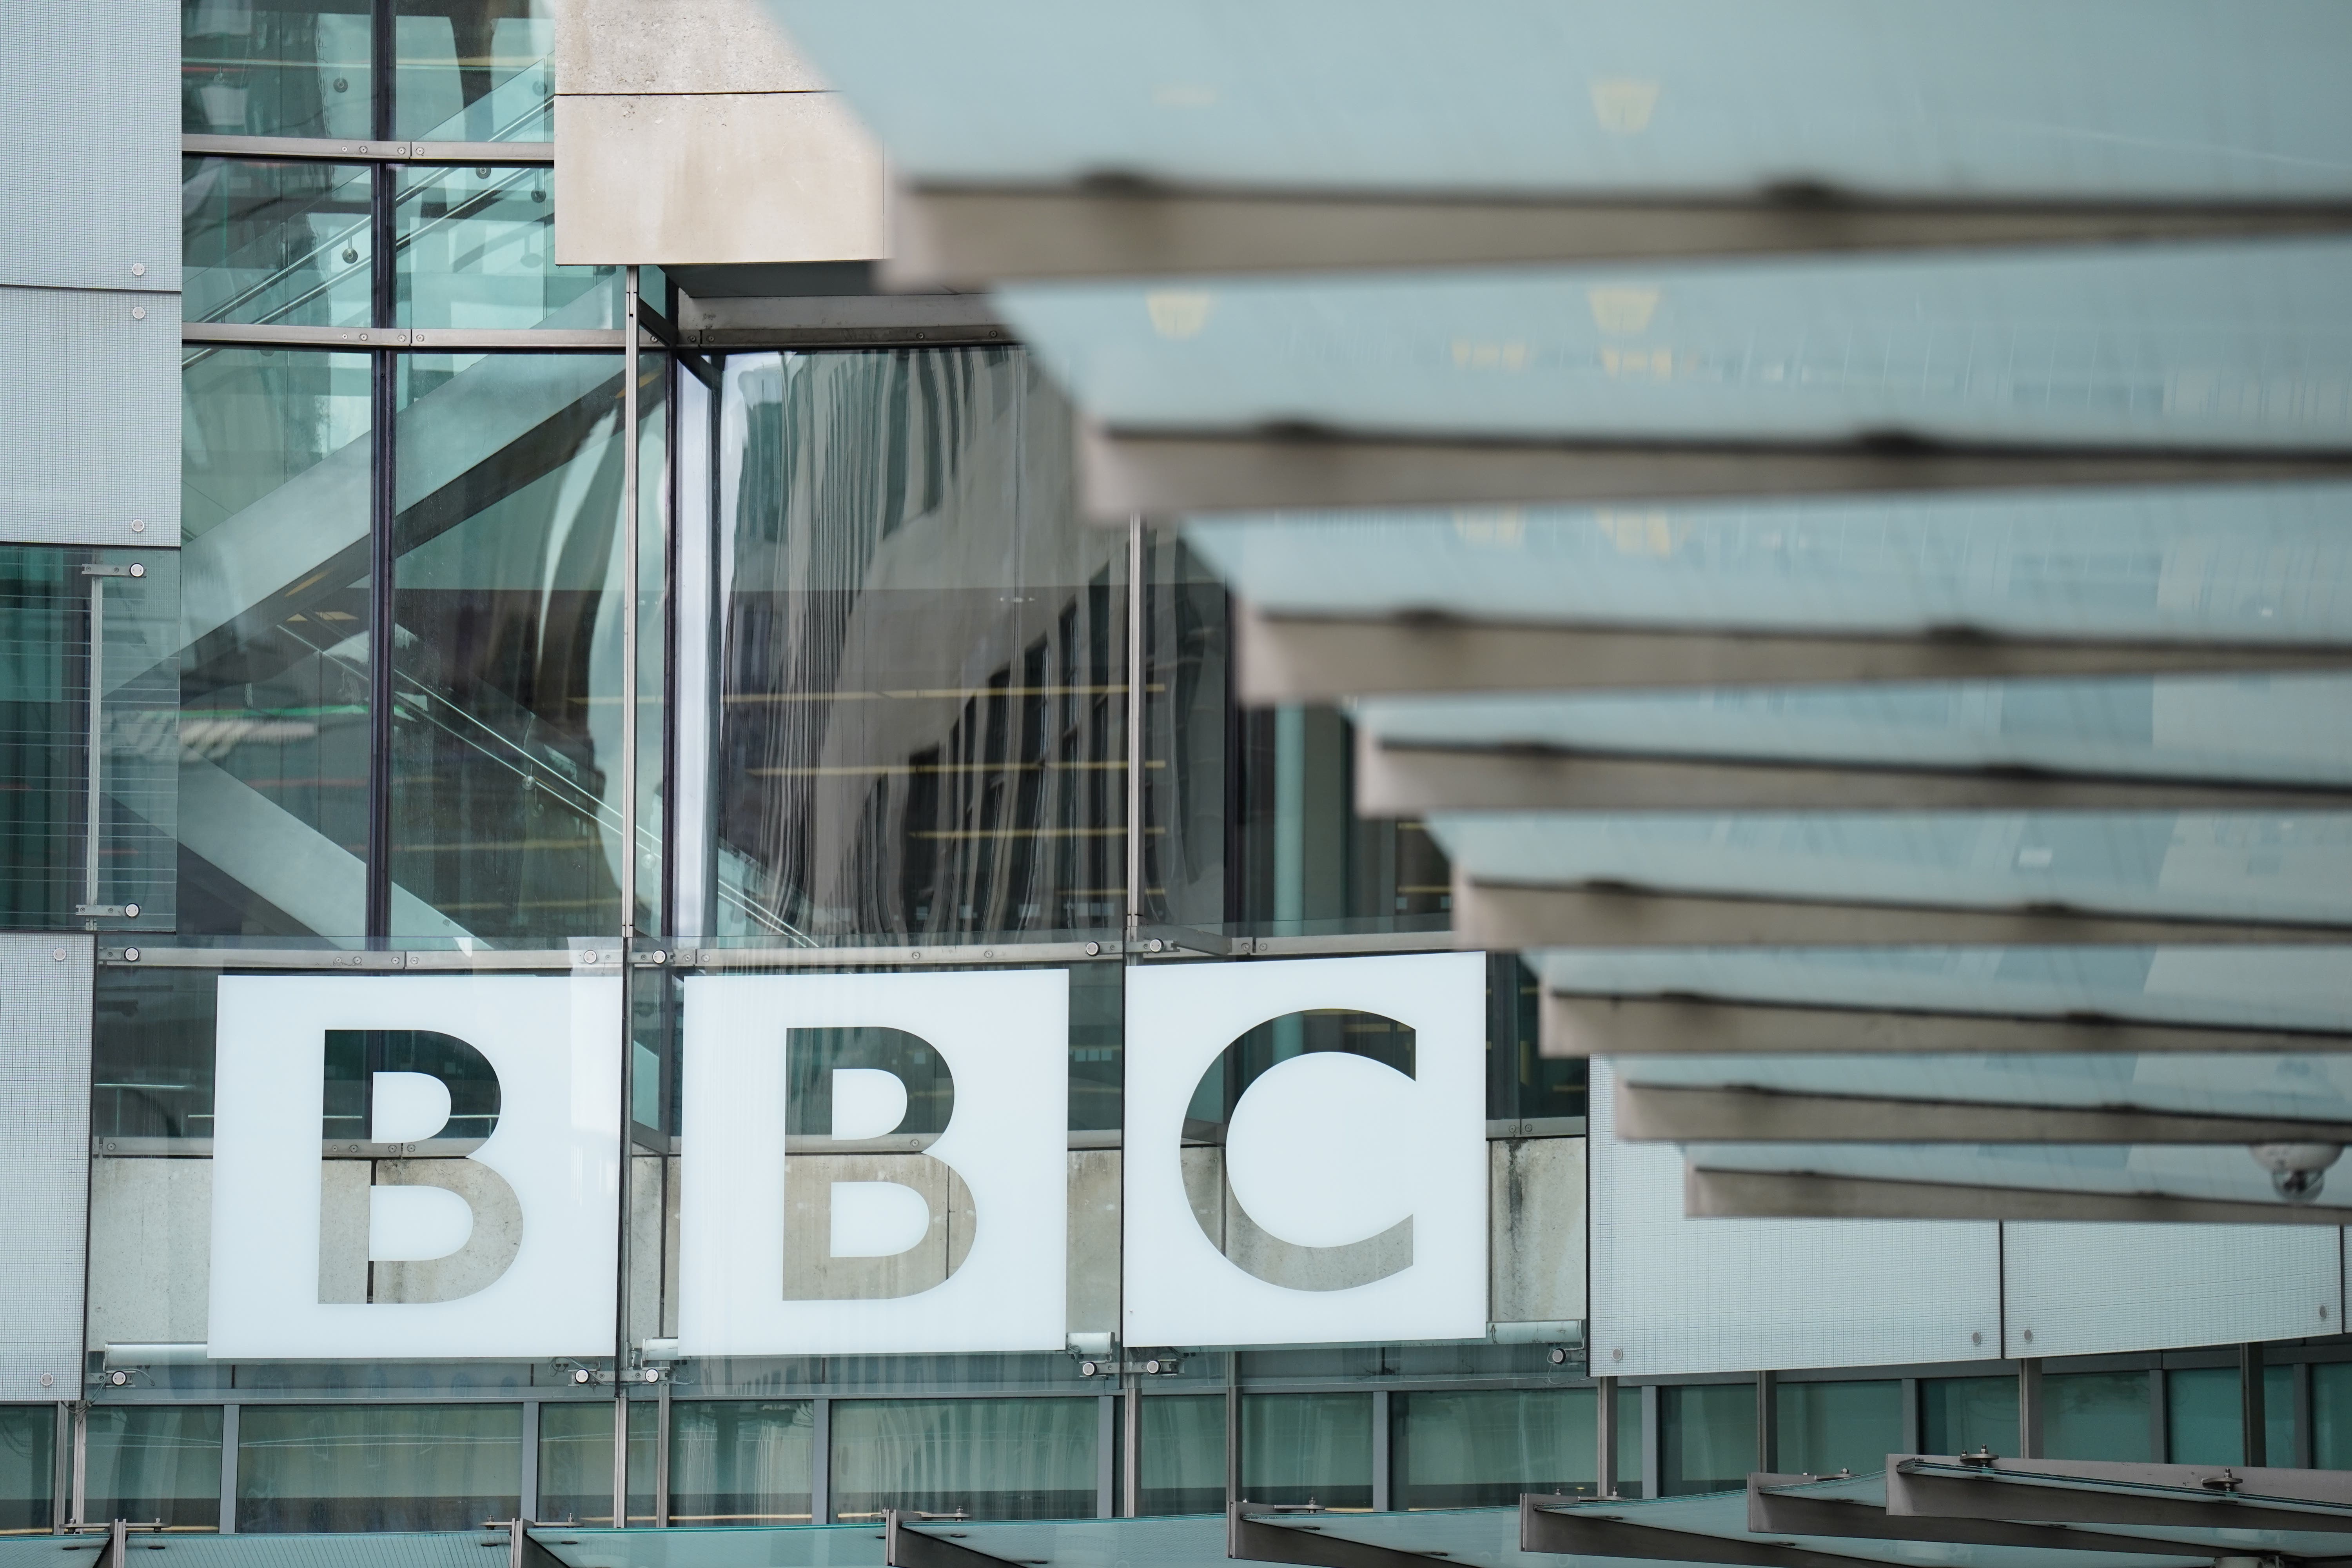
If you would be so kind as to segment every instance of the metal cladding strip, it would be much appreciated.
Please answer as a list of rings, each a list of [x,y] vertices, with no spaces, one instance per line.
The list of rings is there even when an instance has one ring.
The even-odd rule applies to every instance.
[[[1732,812],[2111,811],[2294,810],[2339,808],[2352,803],[2352,783],[2296,785],[2247,779],[2157,776],[1987,766],[1937,766],[1599,752],[1508,744],[1423,746],[1386,742],[1361,726],[1356,737],[1355,805],[1360,817],[1416,817],[1434,813],[1478,811]]]
[[[2344,479],[2352,472],[2352,453],[2339,447],[2285,448],[1959,445],[1906,431],[1840,441],[1513,438],[1321,426],[1108,429],[1082,420],[1078,435],[1082,510],[1098,522],[1124,524],[1134,516],[1158,520],[1230,511],[1489,504],[1642,502],[1748,497],[1972,492]]]
[[[2163,1195],[1964,1184],[1797,1173],[1721,1170],[1685,1164],[1685,1215],[1696,1218],[1795,1218],[2073,1222],[2123,1224],[2215,1224],[2338,1226],[2352,1224],[2352,1208]],[[2087,1516],[1998,1513],[1984,1517],[2027,1517],[2069,1522],[2100,1522]]]
[[[1273,1505],[1240,1500],[1228,1505],[1226,1556],[1233,1560],[1294,1564],[1313,1568],[1442,1568],[1444,1559],[1360,1542],[1325,1532],[1321,1526],[1303,1523],[1272,1524],[1259,1515],[1296,1519],[1299,1515],[1280,1513]]]
[[[1890,1458],[1886,1477],[1888,1514],[1952,1518],[2022,1520],[2053,1523],[2352,1533],[2352,1473],[2262,1468],[1906,1456]]]
[[[1741,1087],[1638,1084],[1620,1080],[1616,1088],[1615,1135],[1630,1141],[1675,1142],[2189,1144],[2319,1142],[2352,1144],[2352,1122],[2185,1113],[2122,1107],[2084,1107],[1804,1093]]]
[[[2336,232],[2352,227],[2352,209],[2340,203],[2113,203],[1949,198],[1864,199],[1811,184],[1715,200],[1642,196],[1182,187],[1130,180],[1076,185],[903,185],[893,194],[893,251],[882,269],[891,288],[983,287],[1003,280],[1499,266],[1704,257],[2118,243]]]
[[[1440,615],[1304,616],[1269,612],[1244,602],[1235,616],[1238,691],[1253,706],[1328,701],[1362,695],[1505,691],[1595,692],[1893,681],[1945,681],[2340,669],[2352,668],[2352,647],[2333,643],[2120,640],[2012,636],[1976,627],[1948,627],[1915,633],[1789,631],[1695,626],[1483,622]]]
[[[893,1509],[886,1512],[884,1524],[885,1559],[887,1568],[1008,1568],[1009,1560],[995,1557],[942,1535],[917,1529],[907,1513]]]
[[[2309,921],[2108,911],[2062,904],[1997,908],[1832,901],[1658,889],[1592,882],[1565,886],[1504,884],[1480,880],[1456,868],[1454,899],[1455,944],[1465,949],[1709,947],[1796,947],[2161,945],[2345,943],[2347,926]]]
[[[1748,1528],[1751,1532],[2020,1547],[2050,1551],[2088,1551],[2133,1554],[2197,1563],[2210,1562],[2211,1552],[2196,1543],[2115,1534],[2053,1525],[2005,1521],[1892,1515],[1883,1509],[1857,1500],[1811,1495],[1780,1489],[1820,1480],[1816,1476],[1750,1474],[1748,1484]]]
[[[1779,1004],[1689,996],[1611,997],[1551,992],[1542,999],[1541,1026],[1544,1055],[1569,1057],[1668,1055],[1979,1054],[2314,1053],[2352,1049],[2352,1033],[2231,1026],[2096,1015],[2037,1017]]]
[[[1521,1552],[1552,1554],[1736,1565],[1739,1568],[1852,1568],[1854,1563],[1886,1563],[1894,1560],[1864,1552],[1831,1552],[1784,1544],[1663,1528],[1628,1521],[1617,1513],[1598,1511],[1611,1506],[1605,1502],[1561,1508],[1554,1496],[1523,1495],[1520,1501]]]

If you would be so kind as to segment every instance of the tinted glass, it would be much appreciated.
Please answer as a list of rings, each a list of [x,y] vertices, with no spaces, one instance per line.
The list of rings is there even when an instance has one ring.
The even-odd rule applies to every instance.
[[[372,175],[364,167],[320,163],[267,163],[213,158],[184,159],[183,216],[185,316],[187,320],[290,326],[365,326],[372,321]]]
[[[56,1405],[0,1405],[0,1534],[43,1532],[50,1529],[56,1484],[55,1476]]]
[[[1747,1476],[1756,1468],[1756,1389],[1752,1384],[1667,1387],[1660,1390],[1661,1496],[1733,1490],[1745,1488]]]
[[[612,328],[619,325],[622,287],[615,268],[557,267],[553,258],[552,168],[484,166],[443,169],[412,166],[400,169],[395,219],[397,252],[395,322],[418,329]]]
[[[2053,1458],[2145,1461],[2153,1458],[2149,1379],[2144,1372],[2044,1375],[2043,1454]]]
[[[0,924],[15,927],[62,926],[81,897],[87,849],[80,831],[86,814],[85,744],[89,685],[88,586],[79,574],[79,551],[0,545]]]
[[[553,16],[547,0],[396,0],[395,35],[398,60],[394,135],[404,138],[474,142],[548,140],[551,135]]]
[[[613,1441],[614,1405],[610,1400],[542,1405],[540,1417],[537,1519],[586,1525],[612,1524],[614,1485]]]
[[[1902,1384],[1893,1381],[1780,1384],[1777,1388],[1779,1468],[1783,1472],[1833,1474],[1844,1469],[1863,1475],[1885,1468],[1887,1455],[1906,1451],[1909,1445],[1902,1432]]]
[[[1394,1397],[1394,1500],[1407,1509],[1515,1506],[1522,1493],[1592,1494],[1595,1473],[1595,1394],[1590,1389],[1460,1393],[1415,1392]]]
[[[367,137],[371,132],[373,92],[371,21],[366,0],[182,0],[184,132],[194,133],[314,137]]]
[[[220,1513],[223,1418],[220,1406],[93,1406],[88,1415],[85,1518],[94,1520],[159,1521],[170,1527],[216,1527]]]
[[[1144,1516],[1218,1513],[1225,1507],[1226,1397],[1218,1394],[1150,1397],[1141,1404],[1141,1485],[1139,1512]]]
[[[887,1509],[966,1514],[978,1519],[1085,1518],[1096,1513],[1097,1400],[1079,1399],[839,1401],[832,1406],[833,1511],[841,1520],[878,1519]]]
[[[237,1530],[251,1532],[296,1532],[473,1530],[488,1519],[516,1517],[520,1472],[521,1415],[519,1405],[449,1405],[245,1406],[241,1412],[237,1490]]]
[[[1369,1509],[1372,1489],[1371,1403],[1368,1394],[1250,1394],[1243,1400],[1243,1489],[1253,1501],[1299,1504],[1314,1501],[1333,1509]]]
[[[810,1522],[814,1421],[809,1402],[750,1402],[693,1401],[671,1405],[670,1522],[680,1525],[775,1525]]]
[[[2235,1367],[2168,1370],[2164,1378],[2168,1442],[2167,1462],[2180,1464],[2245,1464],[2239,1374]],[[2294,1379],[2302,1369],[2290,1365],[2265,1368],[2264,1391],[2265,1466],[2293,1468],[2294,1460]]]
[[[2021,1447],[2016,1380],[2015,1376],[1922,1380],[1921,1388],[1924,1451],[1937,1455],[1957,1455],[1988,1449],[1995,1455],[2015,1455]]]

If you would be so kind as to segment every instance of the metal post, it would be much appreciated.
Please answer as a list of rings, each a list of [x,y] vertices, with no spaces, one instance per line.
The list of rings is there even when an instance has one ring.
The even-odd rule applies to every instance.
[[[1604,1500],[1618,1496],[1617,1454],[1618,1450],[1618,1385],[1615,1377],[1604,1376],[1596,1379],[1596,1463],[1595,1495]]]
[[[73,1406],[70,1402],[59,1401],[55,1409],[50,1526],[52,1533],[64,1534],[73,1515]]]
[[[234,1533],[236,1530],[236,1494],[240,1416],[240,1406],[231,1402],[223,1407],[222,1441],[220,1466],[220,1510],[217,1527],[220,1533]]]
[[[2289,1364],[2293,1412],[2294,1452],[2286,1461],[2289,1468],[2314,1468],[2314,1440],[2311,1402],[2311,1367],[2310,1363],[2299,1362]]]
[[[621,931],[625,953],[636,934],[637,725],[639,700],[639,424],[640,324],[639,268],[625,268],[623,430],[623,487],[621,534],[623,615],[621,642],[623,692],[620,731],[621,835],[624,847],[620,866]]]
[[[2151,1463],[2168,1463],[2170,1457],[2168,1379],[2166,1370],[2160,1365],[2150,1369],[2147,1374],[2149,1399],[2149,1434],[2148,1453]]]
[[[517,1518],[536,1521],[540,1518],[539,1493],[539,1454],[541,1406],[539,1401],[528,1400],[522,1403]]]
[[[671,1384],[666,1375],[658,1389],[656,1404],[656,1422],[653,1510],[655,1529],[668,1528],[670,1512]]]
[[[1777,1419],[1777,1375],[1769,1370],[1756,1373],[1756,1460],[1758,1470],[1768,1473],[1778,1472],[1780,1466]]]
[[[1642,1432],[1643,1497],[1654,1499],[1661,1495],[1663,1478],[1663,1431],[1660,1386],[1649,1384],[1641,1388]]]
[[[1145,539],[1142,519],[1131,516],[1129,528],[1127,643],[1128,658],[1126,834],[1126,936],[1132,942],[1139,933],[1144,905],[1144,827],[1143,817],[1145,749],[1144,594]]]
[[[2240,1346],[2239,1370],[2242,1433],[2242,1463],[2250,1468],[2266,1466],[2267,1427],[2265,1403],[2265,1372],[2263,1350],[2260,1343],[2251,1342]]]
[[[830,1399],[820,1397],[813,1402],[811,1510],[813,1523],[824,1524],[833,1522],[830,1503]]]
[[[1227,1508],[1243,1500],[1243,1428],[1241,1395],[1238,1382],[1238,1352],[1228,1352],[1225,1422],[1224,1489]]]
[[[1096,1512],[1097,1518],[1113,1518],[1118,1515],[1118,1489],[1122,1468],[1118,1462],[1121,1427],[1118,1396],[1113,1394],[1098,1395],[1097,1487]]]
[[[2023,1358],[2018,1361],[2019,1393],[2018,1405],[2020,1426],[2019,1440],[2021,1458],[2042,1458],[2043,1436],[2042,1371],[2041,1358]]]
[[[628,1402],[625,1393],[617,1394],[614,1403],[614,1419],[613,1455],[614,1528],[620,1529],[627,1526],[627,1491]]]
[[[87,1479],[88,1402],[76,1402],[73,1413],[72,1441],[72,1472],[68,1527],[78,1529],[85,1523]]]
[[[1140,1517],[1141,1465],[1141,1415],[1140,1394],[1136,1373],[1129,1371],[1121,1373],[1124,1381],[1123,1409],[1124,1446],[1121,1457],[1124,1518]],[[1128,1352],[1123,1344],[1119,1349],[1123,1360]]]
[[[1376,1512],[1390,1512],[1392,1508],[1393,1467],[1391,1393],[1386,1389],[1376,1389],[1370,1392],[1371,1450],[1371,1510]]]
[[[1916,1376],[1901,1379],[1899,1442],[1903,1452],[1912,1454],[1923,1453],[1921,1380]]]

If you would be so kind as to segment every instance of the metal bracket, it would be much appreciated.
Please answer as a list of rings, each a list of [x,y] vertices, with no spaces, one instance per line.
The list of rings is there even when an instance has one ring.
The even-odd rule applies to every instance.
[[[508,1534],[508,1568],[564,1568],[563,1561],[534,1539],[530,1532],[537,1521],[521,1519],[485,1521],[485,1530],[505,1530]],[[498,1544],[494,1541],[483,1544]]]
[[[2063,1526],[1996,1520],[1924,1519],[1891,1516],[1884,1510],[1855,1500],[1792,1494],[1780,1489],[1820,1480],[1821,1477],[1759,1473],[1749,1476],[1748,1528],[1751,1532],[1781,1535],[1832,1536],[1976,1545],[2010,1546],[2054,1551],[2090,1551],[2164,1555],[2182,1551],[2181,1542],[2132,1537]]]
[[[1275,1505],[1241,1500],[1230,1504],[1227,1512],[1227,1558],[1234,1560],[1295,1564],[1308,1568],[1451,1568],[1444,1559],[1360,1542],[1325,1532],[1322,1525],[1299,1522],[1274,1523],[1267,1517],[1298,1520],[1310,1515],[1305,1510],[1281,1509]]]
[[[71,911],[76,918],[136,918],[142,907],[135,903],[120,905],[76,904]]]
[[[85,563],[80,566],[80,574],[85,577],[99,578],[143,578],[145,574],[144,564],[134,563],[127,564]]]
[[[886,1568],[1003,1568],[1017,1560],[1000,1558],[968,1546],[947,1535],[916,1529],[912,1520],[929,1517],[892,1509],[885,1513],[884,1526]]]
[[[1597,1511],[1611,1505],[1600,1501],[1582,1507],[1559,1507],[1557,1498],[1527,1494],[1520,1499],[1521,1551],[1562,1555],[1728,1564],[1742,1568],[1852,1568],[1855,1563],[1884,1563],[1888,1559],[1858,1553],[1826,1552],[1794,1546],[1632,1523],[1612,1512]]]

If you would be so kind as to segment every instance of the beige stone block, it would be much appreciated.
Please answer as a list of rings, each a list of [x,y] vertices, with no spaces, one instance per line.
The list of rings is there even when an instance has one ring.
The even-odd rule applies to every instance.
[[[365,1160],[336,1160],[321,1162],[321,1203],[318,1299],[320,1303],[348,1304],[367,1302],[370,1285],[369,1254],[373,1162]]]
[[[665,1279],[672,1278],[666,1270],[666,1231],[667,1161],[658,1155],[637,1154],[631,1161],[628,1337],[632,1344],[659,1335]]]
[[[940,1283],[969,1251],[976,1223],[970,1192],[945,1164],[922,1153],[793,1154],[787,1157],[785,1186],[785,1295],[795,1300],[892,1299],[916,1294]],[[832,1186],[838,1182],[887,1182],[906,1186],[920,1194],[929,1208],[930,1224],[922,1240],[904,1252],[883,1258],[831,1257]]]
[[[371,1265],[371,1300],[377,1302],[431,1302],[457,1300],[478,1292],[504,1275],[519,1253],[524,1224],[520,1204],[506,1179],[488,1165],[470,1159],[445,1158],[377,1161],[373,1181],[380,1186],[429,1185],[453,1192],[466,1201],[473,1215],[473,1227],[465,1246],[447,1257],[425,1260],[376,1261]]]
[[[775,92],[824,89],[824,82],[790,40],[768,6],[755,0],[556,0],[556,90],[562,94]]]
[[[1225,1202],[1223,1152],[1222,1147],[1210,1145],[1185,1147],[1180,1152],[1181,1166],[1188,1201],[1195,1219],[1208,1237],[1223,1248],[1225,1237],[1224,1218]]]
[[[1118,1150],[1075,1150],[1068,1152],[1067,1325],[1071,1332],[1118,1331],[1121,1261],[1121,1155]]]
[[[884,163],[878,147],[835,93],[794,92],[684,96],[628,95],[559,98],[556,106],[556,259],[562,264],[707,264],[862,260],[885,255]]]
[[[102,1158],[93,1163],[89,1245],[88,1347],[96,1351],[110,1342],[201,1342],[207,1338],[212,1162],[201,1159]]]
[[[1491,1141],[1491,1320],[1499,1322],[1578,1321],[1586,1318],[1587,1239],[1586,1226],[1587,1141],[1579,1137]]]

